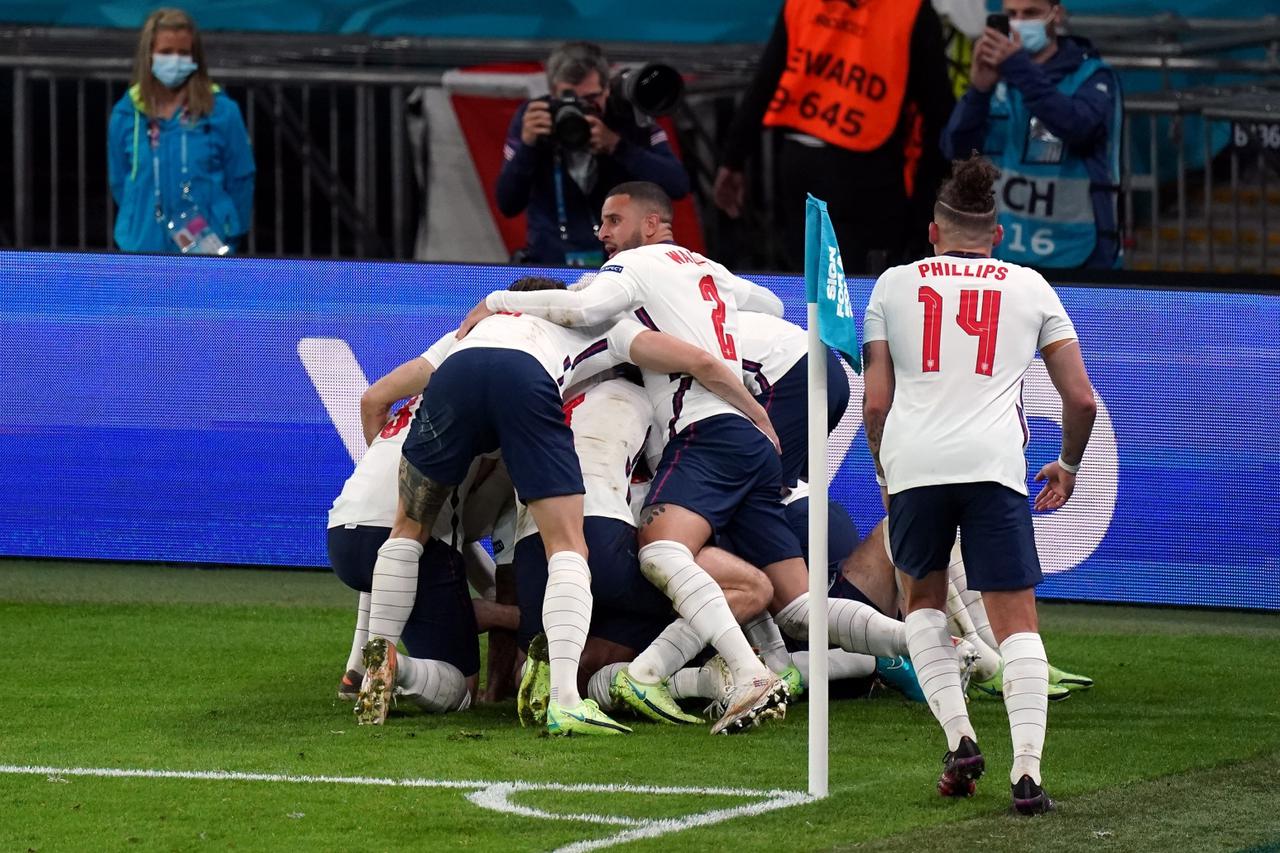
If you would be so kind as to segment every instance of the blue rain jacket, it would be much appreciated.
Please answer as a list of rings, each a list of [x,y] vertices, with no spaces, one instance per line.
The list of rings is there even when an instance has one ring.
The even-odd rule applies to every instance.
[[[252,213],[255,165],[247,132],[238,105],[215,85],[213,111],[191,125],[180,110],[172,119],[154,119],[159,139],[154,148],[151,139],[152,120],[145,114],[139,88],[136,84],[117,102],[111,114],[108,132],[109,181],[118,210],[114,234],[119,249],[131,252],[167,253],[179,251],[167,232],[166,223],[182,209],[182,136],[186,136],[188,173],[192,197],[219,236],[234,249],[237,239],[249,230]],[[157,222],[153,159],[159,155],[162,219]]]

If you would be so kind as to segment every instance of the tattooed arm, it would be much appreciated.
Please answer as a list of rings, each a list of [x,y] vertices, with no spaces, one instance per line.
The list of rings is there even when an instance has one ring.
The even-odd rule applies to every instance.
[[[875,463],[877,479],[884,486],[884,472],[880,459],[880,449],[886,419],[893,402],[894,390],[894,373],[892,359],[887,340],[874,340],[865,344],[863,349],[864,381],[863,416],[868,444]]]

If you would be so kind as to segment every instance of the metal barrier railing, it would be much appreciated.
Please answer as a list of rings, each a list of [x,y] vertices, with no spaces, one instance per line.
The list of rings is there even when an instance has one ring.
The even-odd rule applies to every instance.
[[[327,67],[263,68],[217,68],[214,76],[241,107],[254,147],[257,170],[254,218],[245,249],[254,254],[411,258],[421,194],[416,191],[405,118],[408,95],[417,86],[439,84],[439,73],[342,69]],[[112,107],[128,87],[128,65],[115,60],[20,57],[0,57],[0,81],[9,76],[9,116],[0,98],[0,122],[9,121],[13,177],[11,217],[0,214],[0,243],[20,248],[111,249],[115,209],[106,178],[106,129]]]
[[[1280,163],[1280,89],[1245,87],[1147,94],[1125,98],[1122,182],[1125,242],[1131,254],[1130,265],[1158,269],[1268,272],[1280,268],[1280,232],[1273,232],[1273,208],[1280,206],[1270,190]],[[1138,130],[1145,131],[1148,163],[1143,171],[1135,168],[1134,140]],[[1168,163],[1168,147],[1161,140],[1171,143],[1173,163]],[[1199,199],[1195,198],[1194,181],[1199,181]],[[1194,152],[1197,164],[1188,165]]]

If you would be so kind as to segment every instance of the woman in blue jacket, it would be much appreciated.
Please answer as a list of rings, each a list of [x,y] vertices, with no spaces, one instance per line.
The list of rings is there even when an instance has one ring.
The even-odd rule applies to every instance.
[[[119,209],[114,234],[117,245],[124,251],[161,253],[178,251],[225,254],[250,227],[255,169],[249,138],[237,104],[209,79],[202,41],[191,17],[178,9],[159,9],[148,17],[141,31],[130,89],[113,108],[108,131],[109,176],[112,193]]]

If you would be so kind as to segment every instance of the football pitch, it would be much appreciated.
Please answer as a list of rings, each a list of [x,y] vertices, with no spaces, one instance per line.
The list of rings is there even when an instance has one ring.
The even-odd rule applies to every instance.
[[[933,791],[945,742],[927,708],[890,695],[831,704],[831,797],[814,803],[806,797],[806,705],[794,705],[788,719],[737,738],[711,738],[705,728],[668,728],[637,722],[634,736],[559,741],[518,727],[512,702],[437,718],[401,708],[383,728],[356,728],[349,704],[334,699],[354,620],[354,595],[327,573],[2,560],[0,564],[0,648],[7,651],[11,699],[0,721],[0,850],[500,850],[506,853],[563,849],[790,851],[815,850],[1185,850],[1280,851],[1280,617],[1272,615],[1056,604],[1042,605],[1043,632],[1051,661],[1096,678],[1096,688],[1051,705],[1044,766],[1046,787],[1059,803],[1058,812],[1036,820],[1008,816],[1010,744],[1003,704],[975,699],[970,708],[989,766],[974,799],[946,802]]]

